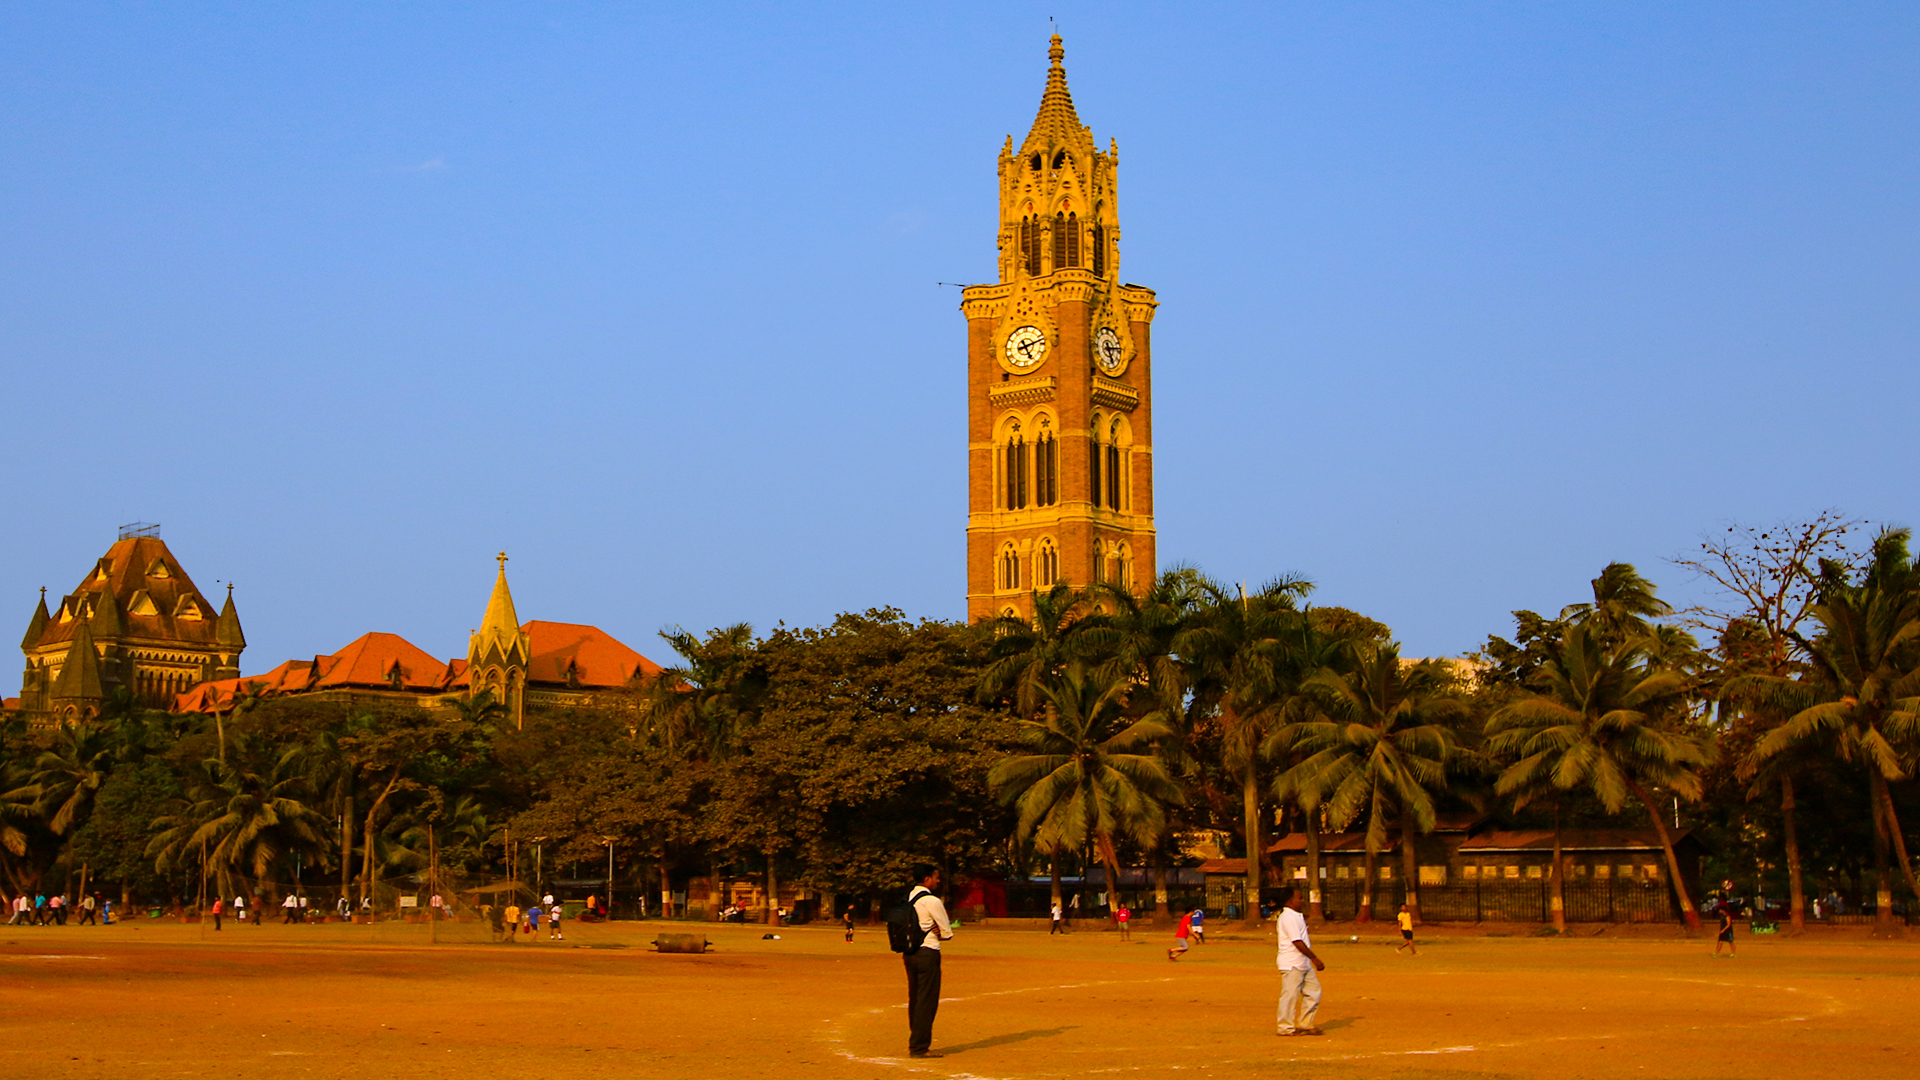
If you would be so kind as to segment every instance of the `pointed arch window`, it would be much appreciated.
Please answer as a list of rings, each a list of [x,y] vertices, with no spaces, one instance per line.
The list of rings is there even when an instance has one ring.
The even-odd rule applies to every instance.
[[[1132,590],[1133,584],[1133,566],[1131,548],[1126,542],[1115,544],[1114,559],[1115,566],[1113,580],[1124,589]]]
[[[1051,538],[1042,539],[1036,558],[1034,585],[1036,589],[1045,589],[1057,582],[1059,575],[1058,552]]]
[[[1123,456],[1120,444],[1121,434],[1121,424],[1117,419],[1110,428],[1108,441],[1105,447],[1106,461],[1105,460],[1106,506],[1116,510],[1121,509],[1123,488],[1122,479],[1122,466]]]
[[[1011,427],[1002,452],[1002,466],[1005,485],[1004,506],[1010,510],[1018,510],[1027,508],[1029,497],[1029,447],[1019,426],[1015,424]]]
[[[1014,546],[1010,543],[1003,547],[998,563],[998,571],[999,587],[1004,590],[1018,589],[1020,585],[1020,569],[1018,552]]]
[[[1028,276],[1040,276],[1042,269],[1041,262],[1043,233],[1042,220],[1038,215],[1030,215],[1022,218],[1020,228],[1020,256]]]
[[[1034,504],[1042,507],[1055,505],[1058,501],[1058,446],[1050,420],[1043,418],[1040,422],[1040,432],[1034,447]]]
[[[1104,225],[1096,222],[1093,226],[1091,232],[1091,269],[1096,277],[1104,278],[1106,274],[1106,258],[1107,254],[1106,233]]]
[[[1107,579],[1105,571],[1105,549],[1101,541],[1095,540],[1093,544],[1091,563],[1094,583],[1104,583]]]
[[[1093,507],[1098,508],[1102,506],[1103,489],[1102,476],[1103,454],[1098,423],[1097,419],[1089,438],[1090,458],[1089,463],[1090,497]]]
[[[1080,265],[1081,244],[1077,213],[1056,213],[1053,225],[1053,269],[1076,268]]]

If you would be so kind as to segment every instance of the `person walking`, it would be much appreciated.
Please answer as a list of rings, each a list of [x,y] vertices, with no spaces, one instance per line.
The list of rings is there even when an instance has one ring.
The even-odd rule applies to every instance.
[[[853,941],[855,929],[854,910],[853,906],[848,906],[843,913],[844,940],[849,943]]]
[[[1409,906],[1403,903],[1399,909],[1397,920],[1403,940],[1403,944],[1396,948],[1396,952],[1403,950],[1408,950],[1410,955],[1417,956],[1417,948],[1414,941],[1414,920]]]
[[[542,907],[537,903],[529,906],[526,913],[526,928],[531,940],[537,940],[543,913]]]
[[[24,925],[29,919],[30,902],[26,893],[22,892],[14,897],[9,905],[11,913],[7,926]]]
[[[1278,1007],[1277,1034],[1281,1036],[1317,1036],[1323,1033],[1315,1023],[1323,992],[1317,974],[1326,967],[1313,951],[1298,887],[1288,886],[1284,888],[1283,907],[1279,914],[1277,926],[1278,947],[1277,966],[1281,972],[1282,988]]]
[[[336,915],[343,921],[349,920],[352,913],[351,901],[344,892],[338,897],[336,904]]]
[[[1725,945],[1727,949],[1726,958],[1734,958],[1736,950],[1734,935],[1734,924],[1731,906],[1723,900],[1718,907],[1720,924],[1713,954],[1717,959],[1721,954],[1721,946]]]
[[[564,940],[564,935],[562,930],[563,904],[556,901],[548,910],[548,940]]]
[[[290,893],[284,899],[281,905],[283,909],[283,925],[290,925],[298,921],[299,909],[298,896]]]
[[[506,943],[513,944],[520,928],[521,909],[515,904],[510,904],[504,909],[503,916],[505,939]]]
[[[1050,925],[1049,936],[1065,932],[1063,920],[1063,908],[1060,902],[1056,900],[1052,903],[1050,911]]]
[[[1130,931],[1131,911],[1123,904],[1116,908],[1114,914],[1121,941],[1131,941]]]
[[[1194,920],[1193,913],[1189,912],[1183,915],[1176,929],[1176,942],[1174,947],[1169,949],[1167,953],[1169,961],[1177,961],[1181,955],[1188,951],[1191,945],[1191,939],[1194,929],[1193,924]]]
[[[99,903],[99,893],[84,894],[79,903],[81,914],[76,925],[86,925],[91,923],[97,927],[99,924],[97,918]]]
[[[224,902],[221,898],[216,897],[213,901],[211,907],[211,913],[216,931],[220,931],[222,927],[223,906]]]
[[[941,882],[940,870],[930,864],[918,864],[910,872],[917,883],[909,892],[908,903],[917,915],[920,938],[917,946],[902,955],[908,984],[909,1058],[936,1058],[945,1056],[931,1051],[932,1032],[942,987],[941,942],[952,938],[953,933],[944,904],[934,892]]]
[[[48,924],[48,899],[45,894],[36,892],[34,903],[34,925],[44,926]]]
[[[247,916],[248,905],[244,893],[235,897],[233,903],[234,917],[237,923],[245,923]]]
[[[1191,914],[1191,925],[1194,945],[1204,945],[1204,924],[1205,914],[1204,909],[1197,908]]]
[[[49,907],[53,924],[57,926],[64,926],[66,919],[66,896],[62,893],[57,893],[49,899]]]

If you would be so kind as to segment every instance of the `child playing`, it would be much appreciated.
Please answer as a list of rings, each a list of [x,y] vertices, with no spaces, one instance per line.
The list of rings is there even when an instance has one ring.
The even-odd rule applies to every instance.
[[[1176,930],[1176,946],[1168,950],[1168,960],[1177,961],[1180,955],[1189,950],[1194,929],[1194,922],[1193,913],[1186,913],[1182,918]]]

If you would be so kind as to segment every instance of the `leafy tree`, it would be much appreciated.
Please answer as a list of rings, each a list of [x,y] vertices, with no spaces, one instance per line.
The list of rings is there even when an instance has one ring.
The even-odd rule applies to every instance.
[[[1161,713],[1130,721],[1125,710],[1129,681],[1094,676],[1084,663],[1074,662],[1042,687],[1045,720],[1020,720],[1017,736],[1031,753],[1007,758],[993,768],[988,781],[1000,799],[1018,810],[1018,835],[1036,840],[1043,850],[1072,850],[1091,842],[1107,870],[1109,890],[1117,889],[1120,878],[1114,839],[1121,836],[1149,848],[1164,832],[1167,806],[1181,801],[1181,792],[1153,751],[1155,743],[1173,734]]]
[[[1685,799],[1698,799],[1702,789],[1698,770],[1710,760],[1710,747],[1701,740],[1675,729],[1675,717],[1683,711],[1688,684],[1684,675],[1650,664],[1643,644],[1613,644],[1608,626],[1577,623],[1565,629],[1561,642],[1532,681],[1534,691],[1502,707],[1490,720],[1493,752],[1518,757],[1501,775],[1495,787],[1504,794],[1590,789],[1610,813],[1618,813],[1630,798],[1641,804],[1661,841],[1673,890],[1689,930],[1698,931],[1700,922],[1652,788],[1662,787]],[[1559,867],[1559,842],[1556,828],[1556,875]]]
[[[1323,801],[1334,824],[1344,828],[1364,814],[1368,823],[1365,841],[1365,885],[1357,921],[1370,921],[1377,854],[1388,845],[1389,822],[1397,815],[1400,824],[1407,902],[1418,920],[1416,834],[1434,828],[1436,797],[1447,789],[1449,765],[1457,750],[1454,726],[1467,714],[1463,703],[1451,693],[1451,676],[1437,661],[1402,664],[1397,645],[1354,644],[1347,660],[1335,668],[1324,668],[1307,679],[1307,686],[1323,695],[1316,718],[1294,722],[1282,738],[1303,758],[1283,775],[1283,789]]]

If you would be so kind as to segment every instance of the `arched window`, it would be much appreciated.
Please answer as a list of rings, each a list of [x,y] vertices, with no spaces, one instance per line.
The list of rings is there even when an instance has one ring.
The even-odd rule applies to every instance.
[[[1081,253],[1082,240],[1081,232],[1076,213],[1068,213],[1066,224],[1066,232],[1067,240],[1065,266],[1078,269],[1082,264]]]
[[[1115,420],[1109,432],[1109,437],[1106,447],[1105,475],[1107,500],[1107,506],[1112,509],[1121,509],[1123,489],[1122,478],[1122,450],[1120,445],[1121,427],[1119,420]]]
[[[1080,239],[1078,233],[1077,214],[1056,213],[1053,225],[1053,269],[1074,268],[1080,266]]]
[[[1093,544],[1091,564],[1092,562],[1093,579],[1096,584],[1107,580],[1105,564],[1105,550],[1101,541],[1095,540]]]
[[[1026,509],[1029,496],[1028,463],[1028,446],[1017,422],[1010,427],[1002,456],[1003,473],[1005,480],[1005,508],[1012,510]]]
[[[1056,153],[1053,159],[1052,166],[1053,170],[1060,170],[1070,163],[1070,156],[1063,150]]]
[[[1102,475],[1103,455],[1097,418],[1090,432],[1089,442],[1090,454],[1089,464],[1090,496],[1093,507],[1098,508],[1102,506],[1103,490]]]
[[[1034,588],[1039,589],[1048,588],[1056,582],[1059,576],[1058,553],[1051,538],[1042,540],[1036,558],[1036,565],[1034,577]]]
[[[1130,545],[1122,542],[1115,545],[1114,552],[1115,569],[1112,580],[1124,589],[1131,590],[1133,586],[1133,566]]]
[[[1104,225],[1096,222],[1092,228],[1091,243],[1092,247],[1091,256],[1091,269],[1096,277],[1104,278],[1106,274],[1106,264],[1107,246]]]
[[[1031,170],[1037,173],[1041,171],[1043,167],[1043,158],[1041,154],[1036,152],[1029,159],[1029,166]]]
[[[1044,236],[1043,219],[1038,215],[1031,215],[1022,218],[1020,237],[1020,257],[1029,276],[1039,276],[1042,272],[1042,256]]]
[[[1034,447],[1034,464],[1035,506],[1054,506],[1058,501],[1058,445],[1049,419],[1043,418],[1040,422],[1040,432]]]
[[[1000,588],[1004,590],[1018,589],[1020,585],[1020,573],[1019,558],[1016,548],[1010,543],[1003,548],[999,561],[998,573]]]

